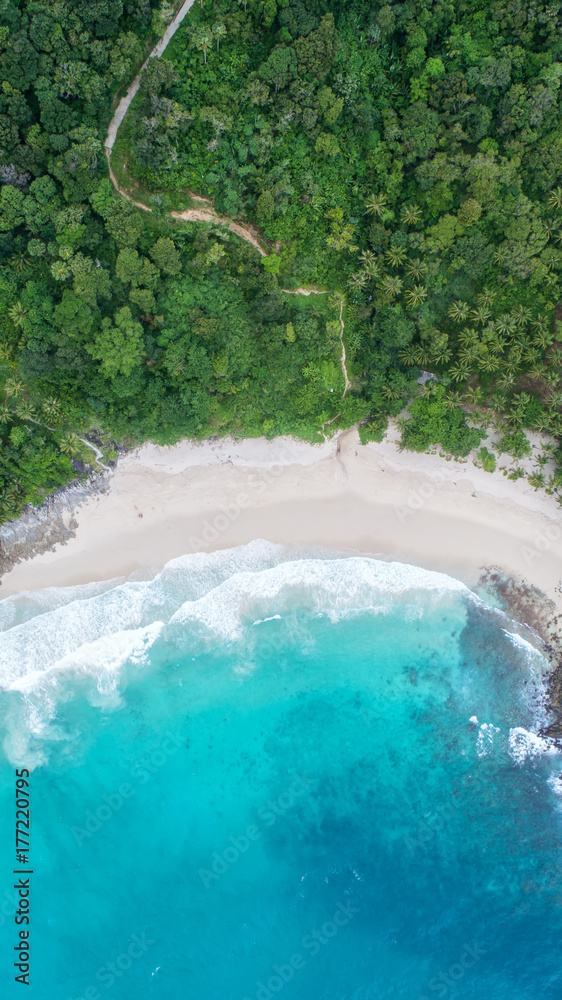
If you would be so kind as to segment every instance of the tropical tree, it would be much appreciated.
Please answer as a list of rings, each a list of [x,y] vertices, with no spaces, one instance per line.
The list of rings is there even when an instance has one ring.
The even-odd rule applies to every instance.
[[[377,260],[376,254],[369,250],[363,250],[359,257],[360,262],[364,264],[369,264]]]
[[[466,365],[461,363],[457,363],[456,365],[452,366],[449,372],[450,377],[456,382],[466,381],[469,376],[470,371]]]
[[[376,260],[372,260],[363,267],[363,272],[367,275],[370,280],[378,278],[380,274],[380,267]]]
[[[364,287],[367,281],[367,275],[363,272],[357,272],[350,277],[347,282],[348,286],[355,289],[360,289]]]
[[[78,454],[79,450],[79,440],[76,434],[72,433],[65,433],[62,437],[59,443],[59,448],[61,452],[72,455]]]
[[[427,264],[418,258],[415,258],[408,262],[405,268],[405,274],[416,281],[420,281],[427,272],[428,269]]]
[[[203,52],[204,56],[204,65],[207,61],[207,50],[212,44],[213,39],[212,34],[207,28],[203,27],[203,28],[198,29],[192,33],[193,42],[198,50]]]
[[[420,219],[422,215],[422,211],[420,207],[414,204],[403,207],[401,213],[401,221],[407,225],[415,225]]]
[[[479,305],[487,309],[491,307],[495,299],[495,293],[491,290],[487,288],[484,288],[483,292],[477,295],[477,301]]]
[[[380,285],[383,295],[387,300],[391,300],[399,295],[403,286],[403,282],[399,277],[391,275],[387,275],[382,278]]]
[[[385,258],[389,264],[394,267],[398,267],[402,264],[405,259],[407,255],[405,250],[401,248],[390,248],[385,254]]]
[[[405,297],[407,304],[412,308],[416,308],[420,306],[427,297],[427,290],[424,286],[417,284],[406,292]]]
[[[387,199],[385,195],[381,193],[382,194],[374,194],[369,197],[366,202],[366,214],[376,215],[382,217],[385,208],[387,203]]]
[[[7,379],[4,388],[7,397],[11,396],[18,397],[24,389],[24,383],[14,378]]]
[[[448,311],[448,316],[456,322],[463,322],[468,317],[470,309],[467,303],[460,300],[453,302]]]
[[[516,323],[514,318],[511,314],[507,313],[497,318],[494,323],[495,328],[499,333],[504,334],[513,333],[516,328]]]
[[[212,33],[217,41],[217,54],[220,50],[220,40],[227,34],[227,30],[224,24],[218,22],[213,25],[212,29]]]
[[[8,309],[8,315],[16,327],[21,327],[25,318],[29,311],[23,307],[20,300]]]
[[[487,309],[482,306],[478,307],[478,308],[471,310],[470,314],[472,318],[476,323],[480,323],[484,326],[489,318],[491,313]]]

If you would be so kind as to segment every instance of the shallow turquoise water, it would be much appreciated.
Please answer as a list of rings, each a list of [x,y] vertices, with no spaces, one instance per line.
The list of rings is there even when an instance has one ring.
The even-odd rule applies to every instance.
[[[333,559],[256,543],[238,550],[175,560],[153,581],[53,590],[0,602],[0,738],[0,976],[3,996],[21,996],[12,966],[16,936],[12,903],[14,767],[32,770],[32,984],[23,995],[49,1000],[164,998],[168,1000],[269,1000],[278,995],[296,1000],[416,1000],[434,997],[499,1000],[553,1000],[561,996],[562,868],[558,754],[534,734],[544,721],[543,660],[526,641],[526,632],[447,577],[364,558]]]

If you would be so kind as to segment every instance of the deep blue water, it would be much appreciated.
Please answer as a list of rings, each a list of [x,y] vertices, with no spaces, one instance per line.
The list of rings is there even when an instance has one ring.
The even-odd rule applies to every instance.
[[[544,722],[544,661],[523,629],[446,576],[370,559],[309,557],[262,542],[236,550],[175,560],[153,580],[44,591],[0,602],[0,873],[0,976],[2,997],[26,996],[43,1000],[144,1000],[272,1000],[416,1000],[441,996],[455,1000],[558,1000],[562,995],[562,836],[558,753],[534,734]],[[29,768],[32,805],[30,953],[31,987],[14,982],[14,885],[15,768]]]

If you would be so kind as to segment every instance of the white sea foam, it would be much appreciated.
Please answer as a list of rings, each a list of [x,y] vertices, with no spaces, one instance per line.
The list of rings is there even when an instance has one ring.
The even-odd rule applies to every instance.
[[[521,765],[527,760],[546,755],[552,755],[559,752],[555,745],[550,741],[541,737],[536,734],[521,727],[510,728],[509,741],[509,751],[510,755],[517,765]]]
[[[118,632],[95,640],[66,655],[44,671],[34,671],[16,679],[9,685],[9,690],[21,694],[21,702],[13,704],[5,720],[7,732],[4,741],[4,752],[13,764],[25,759],[26,766],[35,767],[46,762],[48,758],[48,745],[56,741],[73,739],[73,732],[61,727],[57,722],[58,706],[61,701],[66,701],[77,690],[91,705],[101,708],[106,712],[118,708],[122,703],[120,687],[120,671],[124,662],[142,668],[148,657],[150,649],[164,627],[163,623],[157,622],[143,628]]]
[[[388,611],[395,600],[411,600],[411,615],[419,615],[420,591],[424,591],[429,601],[449,593],[470,593],[462,584],[446,576],[401,564],[385,563],[369,558],[328,559],[315,552],[315,558],[300,558],[300,551],[258,540],[246,546],[208,554],[198,553],[174,559],[152,580],[120,583],[101,592],[92,586],[52,589],[34,597],[34,608],[44,610],[0,633],[0,687],[9,688],[20,678],[31,675],[35,678],[63,663],[67,665],[81,648],[107,637],[112,645],[117,632],[133,631],[157,621],[181,624],[196,621],[226,639],[240,633],[243,623],[275,617],[282,610],[326,611],[332,618],[366,609]],[[54,607],[47,609],[50,598]]]
[[[413,616],[419,616],[424,602],[431,606],[455,596],[471,594],[463,584],[447,576],[398,563],[386,563],[363,557],[352,557],[342,560],[301,559],[297,562],[285,562],[258,573],[238,572],[200,599],[185,602],[170,619],[170,624],[201,623],[212,632],[226,640],[237,638],[246,623],[298,610],[310,613],[325,612],[333,621],[342,616],[368,611],[382,613],[389,610],[399,602],[408,608]]]
[[[532,643],[520,635],[507,629],[501,629],[513,645],[517,649],[524,655],[528,671],[530,683],[524,687],[522,694],[527,707],[532,714],[531,723],[533,729],[538,730],[546,726],[548,719],[548,692],[547,687],[548,675],[551,669],[549,662]]]
[[[139,629],[116,632],[84,644],[78,649],[62,657],[44,671],[33,671],[18,678],[9,685],[9,690],[16,690],[26,693],[36,690],[39,683],[50,682],[50,675],[71,672],[75,675],[95,678],[98,691],[102,694],[115,690],[117,676],[120,668],[126,662],[140,665],[146,661],[150,647],[156,640],[165,626],[161,621]]]
[[[547,783],[554,793],[556,795],[562,799],[562,774],[557,771],[550,775]]]
[[[484,723],[480,725],[476,745],[477,756],[481,758],[489,755],[494,749],[495,738],[502,730],[490,723]]]
[[[199,553],[176,558],[151,580],[133,580],[43,591],[27,596],[32,602],[27,618],[12,602],[4,618],[7,628],[0,635],[0,686],[22,697],[17,718],[6,718],[7,740],[5,747],[11,759],[21,759],[21,727],[29,738],[69,739],[68,733],[56,730],[57,705],[71,695],[71,685],[78,681],[80,691],[92,703],[107,709],[119,705],[127,673],[121,669],[128,663],[141,667],[151,648],[169,625],[173,634],[192,624],[198,636],[233,641],[248,627],[292,616],[293,611],[326,616],[333,621],[363,613],[387,614],[398,605],[408,621],[444,611],[450,624],[454,614],[461,629],[465,622],[467,600],[482,604],[462,583],[447,576],[399,563],[388,563],[368,557],[349,556],[336,558],[329,550],[307,550],[256,541],[245,546],[209,554]],[[535,648],[522,637],[505,629],[513,644],[527,656],[535,687],[544,682],[545,662]],[[496,727],[482,725],[478,735],[478,751],[482,756],[492,750]],[[236,666],[242,676],[256,668],[251,656]]]

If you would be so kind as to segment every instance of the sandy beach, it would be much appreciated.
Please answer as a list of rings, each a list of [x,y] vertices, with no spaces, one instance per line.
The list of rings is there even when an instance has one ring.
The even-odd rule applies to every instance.
[[[309,445],[288,438],[183,442],[169,449],[148,444],[121,459],[108,492],[94,497],[78,510],[76,535],[65,544],[17,565],[2,578],[1,597],[28,590],[155,573],[170,559],[194,551],[209,551],[239,545],[257,538],[278,542],[345,548],[447,572],[473,587],[484,567],[496,566],[536,586],[561,607],[562,531],[557,500],[531,488],[525,480],[509,481],[498,471],[490,475],[468,463],[444,460],[441,456],[399,452],[390,435],[383,443],[362,446],[354,429],[320,445]]]

